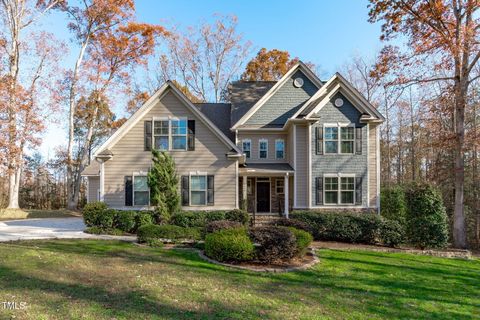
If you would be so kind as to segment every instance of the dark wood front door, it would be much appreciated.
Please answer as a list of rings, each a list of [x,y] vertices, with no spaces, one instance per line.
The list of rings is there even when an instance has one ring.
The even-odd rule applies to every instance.
[[[268,182],[259,182],[261,181],[257,182],[257,212],[270,212],[270,183]]]

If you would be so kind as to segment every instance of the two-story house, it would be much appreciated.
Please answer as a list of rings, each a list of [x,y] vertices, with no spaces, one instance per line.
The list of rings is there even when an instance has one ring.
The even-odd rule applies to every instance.
[[[94,153],[92,163],[82,174],[88,178],[88,201],[104,201],[111,207],[123,209],[149,209],[149,192],[146,175],[151,165],[151,148],[169,151],[174,158],[179,178],[183,209],[209,210],[238,208],[245,205],[250,212],[278,212],[286,214],[293,209],[328,209],[379,210],[379,126],[385,119],[371,104],[338,73],[326,82],[321,81],[306,65],[300,62],[293,67],[277,82],[257,81],[252,82],[236,81],[229,86],[229,103],[193,103],[170,81],[164,85]]]

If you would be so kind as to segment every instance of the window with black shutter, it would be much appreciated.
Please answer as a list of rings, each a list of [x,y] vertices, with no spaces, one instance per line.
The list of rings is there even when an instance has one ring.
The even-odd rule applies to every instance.
[[[195,149],[195,120],[188,120],[188,151],[194,151]]]
[[[316,177],[315,180],[315,185],[316,203],[318,205],[323,205],[323,177]]]
[[[316,153],[318,155],[322,155],[323,153],[323,128],[321,127],[316,127],[315,130],[315,135]]]
[[[144,121],[144,151],[151,151],[152,147],[152,121]]]
[[[362,154],[362,127],[356,127],[355,138],[355,148],[357,156]]]
[[[210,205],[214,205],[214,176],[212,175],[208,175],[207,178],[207,204]]]
[[[181,176],[181,189],[182,205],[184,206],[188,206],[189,204],[189,176]]]
[[[356,185],[355,188],[355,197],[356,199],[355,204],[357,205],[361,205],[362,203],[362,181],[363,181],[362,177],[356,177],[355,180]]]
[[[124,180],[125,188],[125,206],[132,206],[133,204],[133,191],[132,176],[125,176]]]

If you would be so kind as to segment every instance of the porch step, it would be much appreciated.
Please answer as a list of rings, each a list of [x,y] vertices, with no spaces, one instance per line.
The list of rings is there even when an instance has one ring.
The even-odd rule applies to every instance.
[[[274,214],[268,215],[262,214],[264,215],[256,215],[255,218],[255,226],[264,226],[268,225],[274,221],[277,220],[281,219],[281,218],[278,214]],[[251,219],[253,220],[253,215],[251,215]]]

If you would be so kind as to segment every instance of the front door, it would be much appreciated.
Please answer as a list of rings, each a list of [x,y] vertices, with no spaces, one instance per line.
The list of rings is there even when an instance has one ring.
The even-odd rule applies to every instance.
[[[257,212],[270,212],[270,182],[266,181],[257,181]]]

